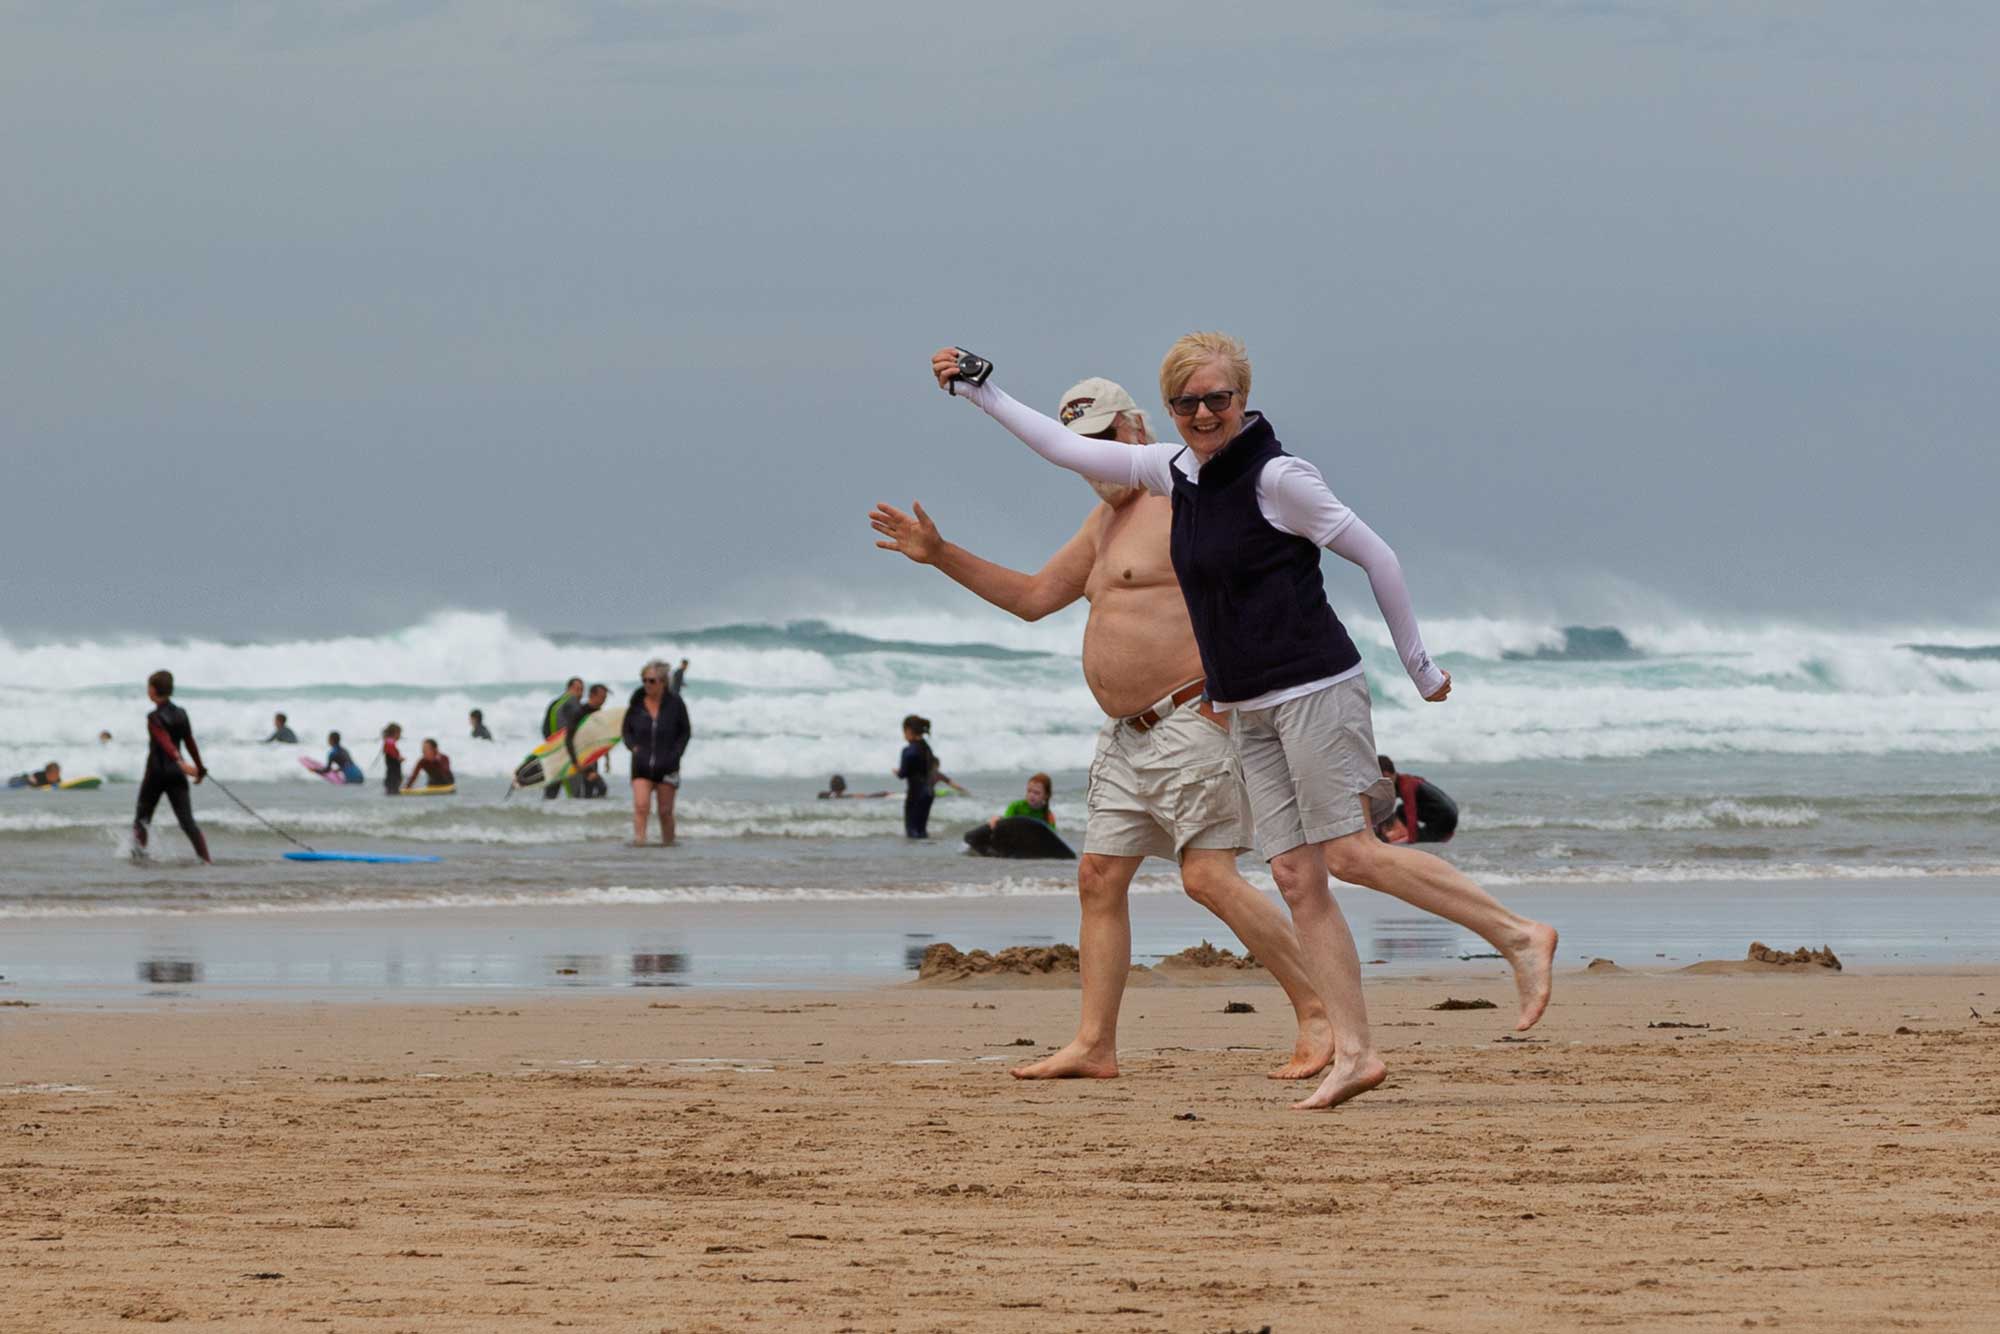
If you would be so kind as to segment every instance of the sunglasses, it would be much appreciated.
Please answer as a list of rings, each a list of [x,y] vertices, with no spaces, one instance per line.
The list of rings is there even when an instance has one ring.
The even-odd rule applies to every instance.
[[[642,677],[642,684],[662,684],[662,678],[654,677]]]
[[[1231,389],[1211,392],[1203,395],[1185,394],[1172,397],[1167,402],[1170,412],[1179,417],[1193,417],[1198,407],[1205,406],[1211,414],[1220,415],[1230,407],[1238,391]]]

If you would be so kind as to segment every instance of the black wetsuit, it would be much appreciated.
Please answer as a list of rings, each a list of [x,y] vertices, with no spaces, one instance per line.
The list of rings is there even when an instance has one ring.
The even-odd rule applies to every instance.
[[[1400,773],[1395,780],[1400,800],[1393,817],[1379,826],[1384,835],[1401,826],[1409,843],[1447,843],[1454,835],[1459,818],[1457,803],[1440,788],[1420,776]]]
[[[266,744],[277,743],[297,744],[297,737],[289,726],[278,726],[267,739]]]
[[[136,845],[143,850],[148,846],[150,824],[162,795],[168,800],[182,830],[203,862],[211,861],[204,835],[193,819],[189,779],[180,767],[181,746],[186,747],[200,775],[206,776],[186,713],[170,701],[162,701],[148,717],[149,751],[136,809],[133,830]]]
[[[575,766],[580,759],[575,744],[576,732],[586,718],[598,710],[584,700],[565,695],[555,702],[552,728],[545,734],[552,737],[558,730],[564,733],[565,746],[571,765]],[[565,790],[572,798],[578,795],[580,789],[573,774],[569,779],[547,785],[544,790],[545,799],[552,799]]]
[[[905,745],[896,775],[907,781],[904,811],[906,837],[927,839],[927,821],[935,796],[935,776],[939,766],[929,744],[921,739]]]
[[[470,735],[472,739],[490,741],[494,739],[491,733],[482,722],[473,724]]]

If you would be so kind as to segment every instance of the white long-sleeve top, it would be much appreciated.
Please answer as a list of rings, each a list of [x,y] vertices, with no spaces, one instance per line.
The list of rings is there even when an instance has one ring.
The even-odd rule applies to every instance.
[[[1285,455],[1270,460],[1259,473],[1256,493],[1261,516],[1277,530],[1304,538],[1364,568],[1399,656],[1419,694],[1427,698],[1444,684],[1444,675],[1426,652],[1399,561],[1390,546],[1331,492],[1318,468],[1300,457]],[[970,400],[1044,458],[1094,481],[1142,488],[1156,495],[1172,495],[1174,470],[1198,486],[1201,463],[1192,450],[1166,441],[1136,446],[1082,436],[1015,400],[990,382],[982,386],[957,385],[957,395]],[[1359,664],[1346,672],[1239,701],[1212,701],[1220,709],[1262,709],[1315,692],[1362,673]]]

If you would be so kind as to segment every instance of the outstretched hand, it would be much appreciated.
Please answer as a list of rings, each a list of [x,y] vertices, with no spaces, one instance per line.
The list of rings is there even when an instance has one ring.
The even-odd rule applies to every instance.
[[[1425,696],[1426,702],[1439,703],[1444,702],[1450,693],[1452,685],[1452,679],[1450,673],[1445,671],[1442,685],[1432,694]]]
[[[933,353],[931,368],[940,388],[949,389],[949,381],[959,377],[958,361],[959,351],[955,346],[946,346]]]
[[[934,564],[943,547],[943,541],[935,525],[919,502],[913,502],[914,515],[908,514],[884,502],[879,502],[869,515],[870,525],[887,540],[876,541],[877,548],[896,551],[920,564]]]

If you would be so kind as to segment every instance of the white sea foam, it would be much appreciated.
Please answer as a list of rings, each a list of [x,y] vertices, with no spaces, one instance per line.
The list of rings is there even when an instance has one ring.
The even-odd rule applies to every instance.
[[[133,782],[142,758],[143,676],[160,665],[175,669],[210,766],[224,778],[314,783],[297,756],[323,753],[326,732],[338,729],[357,759],[367,761],[387,720],[404,724],[406,752],[425,736],[438,737],[467,781],[500,783],[538,739],[541,712],[569,674],[604,680],[621,703],[647,657],[688,658],[695,737],[685,764],[690,779],[726,775],[819,779],[838,770],[861,786],[891,786],[902,714],[922,712],[937,724],[932,740],[948,771],[1075,771],[1087,766],[1101,715],[1080,677],[1080,614],[1027,626],[995,613],[851,616],[820,624],[641,633],[585,643],[565,641],[493,614],[450,610],[392,634],[250,644],[123,637],[25,644],[0,636],[0,773],[58,760],[68,772]],[[1560,625],[1482,618],[1436,618],[1425,625],[1430,647],[1455,673],[1453,700],[1441,709],[1419,702],[1369,608],[1348,616],[1378,697],[1377,736],[1387,749],[1437,762],[1637,758],[1675,752],[1716,755],[1990,755],[2000,750],[2000,659],[1927,657],[1903,646],[1913,642],[1971,647],[2000,642],[2000,631],[1908,626],[1862,630],[1776,625],[1742,628],[1694,621],[1621,626],[1638,657],[1605,661],[1511,659],[1506,655],[1567,652]],[[288,712],[301,744],[262,746],[276,710]],[[466,712],[481,707],[499,741],[468,741]],[[96,745],[99,728],[115,733],[113,746]]]
[[[1606,832],[1675,831],[1757,828],[1790,829],[1809,828],[1822,820],[1820,810],[1808,804],[1754,805],[1726,798],[1709,801],[1691,808],[1658,814],[1608,816],[1574,815],[1550,816],[1523,814],[1492,818],[1469,812],[1460,822],[1460,829],[1489,831],[1552,828],[1583,829]]]

